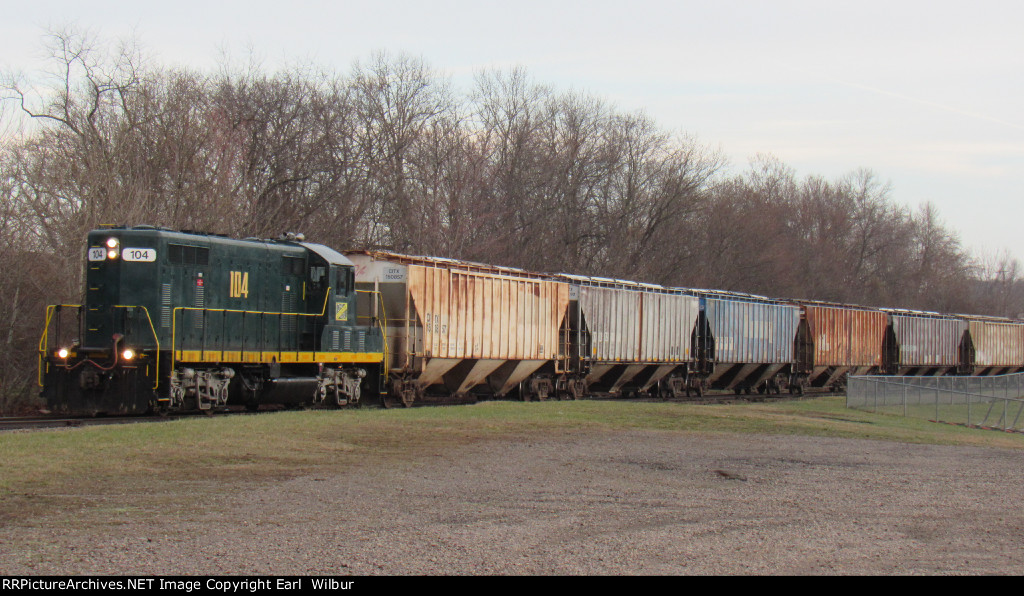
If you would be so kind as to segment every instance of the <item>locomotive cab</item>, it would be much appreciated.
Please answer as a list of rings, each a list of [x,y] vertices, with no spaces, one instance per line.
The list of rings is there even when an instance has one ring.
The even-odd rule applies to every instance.
[[[351,338],[354,331],[358,339],[358,333],[355,329],[356,297],[354,278],[354,266],[348,258],[333,250],[321,245],[301,243],[309,252],[309,264],[307,268],[305,293],[308,312],[320,311],[322,315],[321,319],[309,321],[304,332],[304,342],[309,350],[325,351],[335,351],[340,350],[346,335]]]

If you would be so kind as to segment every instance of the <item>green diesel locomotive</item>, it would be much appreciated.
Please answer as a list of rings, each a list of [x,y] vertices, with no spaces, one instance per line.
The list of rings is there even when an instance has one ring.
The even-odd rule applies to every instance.
[[[301,236],[289,235],[276,240],[238,239],[138,225],[100,229],[88,233],[84,304],[49,306],[40,346],[39,380],[49,411],[73,415],[218,410],[235,404],[254,409],[264,404],[353,406],[370,396],[379,397],[385,375],[384,321],[375,317],[357,320],[357,302],[379,299],[373,292],[356,291],[353,264],[347,257],[326,246],[303,242]]]

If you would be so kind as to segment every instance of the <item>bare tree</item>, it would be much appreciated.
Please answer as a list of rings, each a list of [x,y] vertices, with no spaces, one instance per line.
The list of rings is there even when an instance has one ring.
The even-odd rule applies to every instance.
[[[372,202],[379,210],[366,239],[369,243],[384,244],[401,251],[411,251],[417,229],[423,225],[422,220],[417,220],[413,203],[416,181],[411,180],[410,161],[415,154],[414,146],[434,121],[452,113],[454,106],[447,84],[421,60],[403,54],[393,59],[381,53],[374,56],[366,67],[356,63],[352,77],[353,103],[359,123],[359,142],[363,157],[362,165],[368,184],[365,190],[373,196]]]
[[[975,257],[973,265],[973,278],[969,303],[974,308],[970,312],[977,314],[987,314],[1024,319],[1024,281],[1019,260],[1012,256],[1006,249]]]

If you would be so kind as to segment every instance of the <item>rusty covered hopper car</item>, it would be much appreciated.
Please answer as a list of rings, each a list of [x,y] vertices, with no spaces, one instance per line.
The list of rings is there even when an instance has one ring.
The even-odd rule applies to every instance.
[[[685,290],[612,279],[566,275],[561,275],[570,285],[570,377],[567,383],[574,393],[583,390],[612,394],[656,393],[666,396],[678,396],[700,387],[688,385],[694,378],[689,375],[696,356],[693,347],[695,326],[699,310],[699,299]]]
[[[967,321],[968,332],[963,353],[968,374],[983,376],[1014,373],[1024,371],[1024,322],[1002,318],[964,315],[962,318]]]
[[[966,358],[962,354],[965,345],[964,341],[968,325],[964,319],[954,316],[931,312],[925,312],[896,309],[881,309],[889,314],[890,322],[884,346],[885,373],[903,376],[928,376],[961,373],[965,371]]]
[[[694,290],[700,298],[701,315],[698,348],[701,371],[712,388],[749,392],[753,389],[777,391],[789,384],[795,361],[795,339],[800,320],[800,306],[790,303],[753,295],[705,290]]]
[[[478,392],[501,397],[517,391],[523,399],[543,398],[553,393],[556,381],[564,371],[563,327],[569,300],[569,285],[550,276],[514,269],[447,259],[378,252],[347,252],[356,269],[356,287],[375,299],[360,301],[360,318],[385,319],[388,359],[389,397],[408,405],[430,393],[465,395]]]
[[[831,387],[837,389],[845,385],[847,375],[877,374],[884,366],[883,347],[889,320],[888,314],[879,309],[850,305],[812,301],[796,301],[802,308],[802,318],[797,338],[797,363],[799,382],[814,387]]]

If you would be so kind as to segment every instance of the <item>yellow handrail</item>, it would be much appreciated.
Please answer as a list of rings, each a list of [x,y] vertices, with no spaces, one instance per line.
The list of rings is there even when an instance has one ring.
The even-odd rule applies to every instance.
[[[383,364],[383,373],[385,380],[389,372],[389,368],[388,348],[386,330],[387,322],[386,313],[381,292],[374,290],[356,290],[357,293],[375,294],[379,302],[381,315],[377,319],[377,325],[381,332],[382,342]]]
[[[327,306],[331,293],[331,289],[329,286],[325,295],[324,302],[321,313],[293,313],[245,310],[233,309],[211,309],[195,307],[175,307],[172,312],[172,332],[171,355],[171,369],[175,369],[176,360],[177,315],[179,311],[191,311],[232,313],[260,315],[280,316],[282,317],[286,315],[300,317],[325,317]],[[279,355],[282,350],[278,350]]]
[[[48,351],[48,334],[50,325],[57,308],[71,307],[80,309],[82,305],[78,304],[61,304],[59,305],[48,305],[46,309],[46,317],[44,329],[39,342],[38,367],[37,382],[39,387],[44,387],[43,378],[43,365],[45,356]]]

